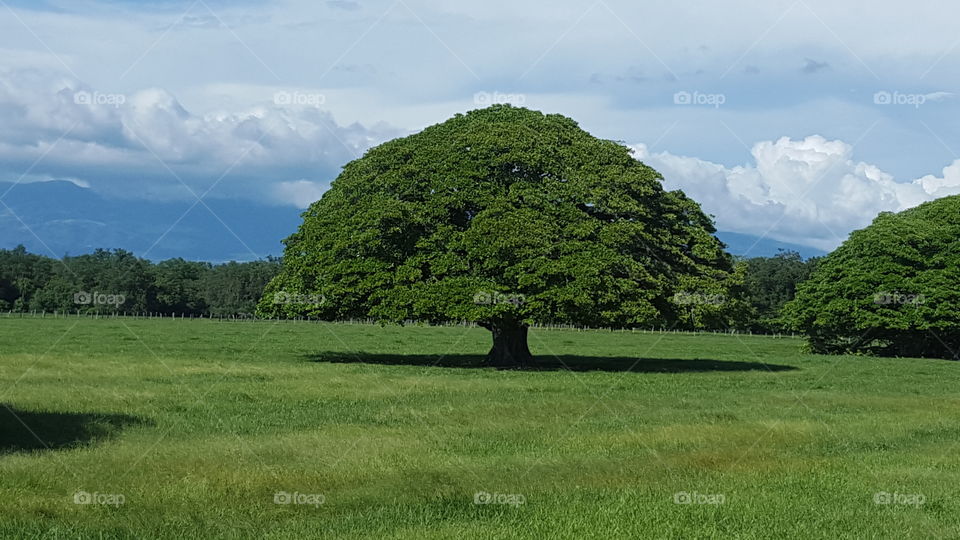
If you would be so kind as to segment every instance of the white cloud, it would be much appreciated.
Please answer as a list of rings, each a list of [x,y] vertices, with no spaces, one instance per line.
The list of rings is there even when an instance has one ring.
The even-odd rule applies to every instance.
[[[924,98],[929,101],[940,101],[946,99],[951,98],[955,96],[953,92],[940,91],[929,93],[924,95]]]
[[[118,197],[191,198],[188,189],[200,195],[219,181],[211,196],[243,197],[305,208],[320,197],[342,165],[362,154],[369,147],[408,132],[385,125],[340,125],[322,105],[323,89],[244,86],[247,96],[263,96],[253,105],[229,102],[200,115],[188,110],[167,89],[147,88],[124,94],[101,93],[55,70],[14,68],[0,71],[0,166],[1,180],[13,181],[29,170],[23,181],[65,179]],[[636,145],[637,157],[663,173],[669,188],[681,188],[713,214],[722,230],[758,235],[830,250],[852,230],[867,225],[880,210],[898,211],[940,196],[960,193],[960,160],[944,169],[940,176],[928,175],[909,182],[898,182],[880,167],[855,160],[851,144],[812,135],[800,140],[786,138],[755,143],[750,164],[731,166],[665,152],[652,153],[643,145]],[[306,105],[285,105],[274,100],[277,90],[304,97]],[[557,100],[563,110],[563,96],[540,95],[537,100]],[[422,110],[420,116],[443,118],[439,111]]]
[[[717,216],[717,226],[722,230],[765,236],[782,241],[798,243],[828,250],[836,247],[853,230],[867,226],[880,211],[900,211],[943,196],[960,194],[960,159],[943,169],[942,178],[930,175],[908,182],[899,182],[877,166],[853,160],[853,147],[845,142],[812,135],[798,141],[785,137],[775,141],[757,142],[752,149],[753,163],[729,167],[692,157],[674,155],[667,152],[651,153],[645,144],[634,145],[635,157],[661,172],[669,189],[680,189],[700,203],[707,212]]]
[[[281,182],[275,186],[274,191],[275,200],[283,204],[290,204],[302,209],[306,209],[312,203],[320,199],[323,194],[329,187],[329,185],[305,180],[296,180],[298,181]]]
[[[200,195],[219,181],[215,196],[274,197],[276,186],[295,181],[330,182],[344,164],[361,155],[367,148],[403,133],[382,123],[369,128],[360,124],[338,125],[331,113],[312,103],[307,105],[275,103],[272,91],[255,105],[197,115],[187,109],[168,91],[152,87],[127,94],[101,92],[54,71],[0,70],[0,181],[14,181],[28,170],[31,176],[69,178],[102,192],[122,197],[190,197],[188,189]]]

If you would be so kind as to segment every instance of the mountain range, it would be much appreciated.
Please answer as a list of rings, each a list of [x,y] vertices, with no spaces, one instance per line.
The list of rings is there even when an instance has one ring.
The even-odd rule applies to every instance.
[[[281,255],[283,247],[281,241],[295,231],[301,222],[301,210],[290,206],[278,206],[240,199],[206,199],[199,203],[172,201],[165,202],[109,198],[67,180],[18,184],[0,190],[0,194],[9,189],[0,201],[0,248],[10,248],[23,244],[30,252],[56,257],[88,253],[97,248],[123,248],[147,259],[158,260],[180,257],[189,260],[201,260],[213,262],[242,261]],[[770,256],[781,250],[797,251],[806,258],[825,254],[817,249],[739,233],[720,232],[716,235],[728,245],[731,254],[743,256]]]

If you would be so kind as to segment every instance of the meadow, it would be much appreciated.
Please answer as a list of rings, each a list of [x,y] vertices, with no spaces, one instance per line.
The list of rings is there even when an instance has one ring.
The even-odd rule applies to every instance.
[[[221,322],[204,320],[58,319],[0,318],[0,537],[25,538],[722,538],[954,538],[960,536],[960,402],[957,363],[939,360],[815,356],[803,353],[800,339],[740,336],[546,330],[532,331],[530,345],[542,368],[534,371],[501,371],[479,367],[490,341],[486,330],[466,327],[406,327],[294,322]]]

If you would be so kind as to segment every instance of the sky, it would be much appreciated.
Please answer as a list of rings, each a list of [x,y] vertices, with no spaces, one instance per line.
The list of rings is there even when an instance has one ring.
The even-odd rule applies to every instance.
[[[117,200],[174,200],[239,199],[302,209],[321,196],[342,166],[376,144],[423,129],[461,112],[503,102],[570,116],[593,135],[630,145],[636,157],[663,173],[666,187],[683,190],[715,217],[719,229],[829,250],[883,211],[899,211],[938,197],[960,193],[960,37],[955,30],[960,5],[928,0],[910,2],[793,0],[704,2],[586,0],[449,2],[429,0],[282,0],[267,2],[205,0],[0,0],[0,195],[17,183],[65,180]]]

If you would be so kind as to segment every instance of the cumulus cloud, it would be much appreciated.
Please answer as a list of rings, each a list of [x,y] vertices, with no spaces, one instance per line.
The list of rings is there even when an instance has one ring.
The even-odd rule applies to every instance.
[[[125,94],[110,94],[87,86],[54,70],[13,68],[0,72],[0,180],[25,182],[65,179],[108,195],[128,198],[187,199],[210,192],[211,197],[239,197],[304,208],[319,198],[343,165],[376,144],[407,132],[384,125],[340,125],[323,107],[323,95],[304,88],[264,88],[264,97],[255,105],[199,114],[189,110],[168,90],[152,87]],[[754,144],[751,163],[731,167],[693,157],[651,151],[644,145],[635,145],[636,156],[664,174],[667,187],[682,189],[717,217],[720,229],[767,237],[831,250],[852,230],[866,225],[881,211],[899,211],[938,197],[960,193],[960,160],[936,174],[901,183],[877,166],[854,159],[851,144],[814,135],[800,140],[784,138]]]
[[[330,182],[342,165],[362,154],[367,148],[403,133],[384,124],[367,127],[361,124],[339,125],[330,112],[322,109],[322,94],[300,89],[279,89],[265,94],[260,103],[243,109],[196,114],[186,109],[170,92],[159,88],[147,88],[127,94],[110,93],[91,88],[61,74],[34,70],[0,70],[0,181],[15,181],[27,172],[30,177],[71,178],[106,194],[122,197],[159,196],[190,197],[190,191],[201,194],[215,185],[227,188],[213,195],[277,200],[287,182]],[[299,204],[290,198],[279,198],[289,204]],[[277,100],[276,95],[292,97],[288,100]]]
[[[283,204],[289,204],[301,209],[305,209],[314,202],[320,199],[324,192],[329,188],[329,184],[313,182],[306,180],[295,180],[297,181],[281,182],[275,186],[274,193],[275,200]]]
[[[835,248],[851,231],[868,225],[880,211],[900,211],[943,196],[960,194],[960,159],[943,169],[941,177],[930,175],[907,182],[899,182],[877,166],[853,160],[853,147],[845,142],[815,135],[799,140],[783,137],[776,141],[757,142],[752,149],[753,163],[730,167],[693,157],[673,155],[667,152],[652,153],[645,144],[633,145],[635,157],[661,172],[669,189],[680,189],[702,204],[706,211],[716,216],[718,229],[764,236],[782,241],[808,245],[827,250]]]

